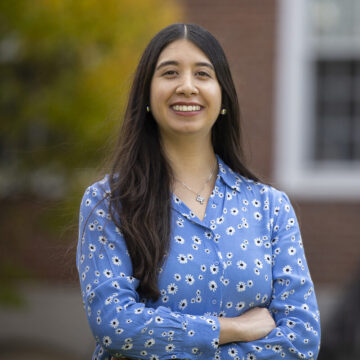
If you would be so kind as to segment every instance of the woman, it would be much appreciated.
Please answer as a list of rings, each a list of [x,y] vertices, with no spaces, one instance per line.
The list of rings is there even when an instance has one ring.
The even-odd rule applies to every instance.
[[[93,359],[127,358],[148,359],[315,359],[318,353],[320,332],[318,311],[313,286],[306,263],[296,216],[286,194],[260,182],[245,166],[241,149],[238,99],[226,58],[218,42],[209,32],[197,25],[174,24],[160,31],[147,46],[136,71],[111,173],[87,189],[81,205],[77,261],[83,298],[90,326],[97,342]]]

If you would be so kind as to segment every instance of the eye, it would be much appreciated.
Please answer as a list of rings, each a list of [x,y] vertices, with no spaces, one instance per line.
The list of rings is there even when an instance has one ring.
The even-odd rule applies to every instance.
[[[161,75],[167,77],[172,77],[177,75],[177,71],[173,70],[168,70],[166,71]]]
[[[203,77],[207,77],[211,78],[211,76],[208,72],[204,71],[198,71],[197,74],[198,76]]]

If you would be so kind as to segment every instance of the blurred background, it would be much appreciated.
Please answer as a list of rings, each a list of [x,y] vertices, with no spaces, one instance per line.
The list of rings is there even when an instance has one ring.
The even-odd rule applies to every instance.
[[[319,359],[360,359],[360,75],[360,2],[356,0],[158,0],[77,0],[5,0],[0,3],[0,213],[0,359],[58,359],[83,360],[91,358],[94,343],[83,311],[75,266],[78,211],[84,189],[103,174],[103,160],[112,148],[125,106],[133,72],[145,45],[158,30],[173,22],[193,22],[204,26],[219,39],[229,59],[241,106],[250,167],[264,180],[289,193],[300,222],[307,258],[317,293],[322,323],[322,348]]]

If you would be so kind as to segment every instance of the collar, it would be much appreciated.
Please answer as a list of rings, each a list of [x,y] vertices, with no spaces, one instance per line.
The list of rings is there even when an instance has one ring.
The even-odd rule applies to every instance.
[[[236,190],[240,193],[240,184],[245,181],[244,180],[240,175],[236,173],[222,160],[218,154],[216,154],[217,160],[218,160],[219,168],[218,177],[219,177],[232,189]]]

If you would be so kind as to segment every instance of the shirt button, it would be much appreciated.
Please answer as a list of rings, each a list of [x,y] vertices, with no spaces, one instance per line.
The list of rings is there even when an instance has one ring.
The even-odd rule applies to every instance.
[[[213,303],[215,305],[217,302],[214,298],[212,301],[212,305]]]

